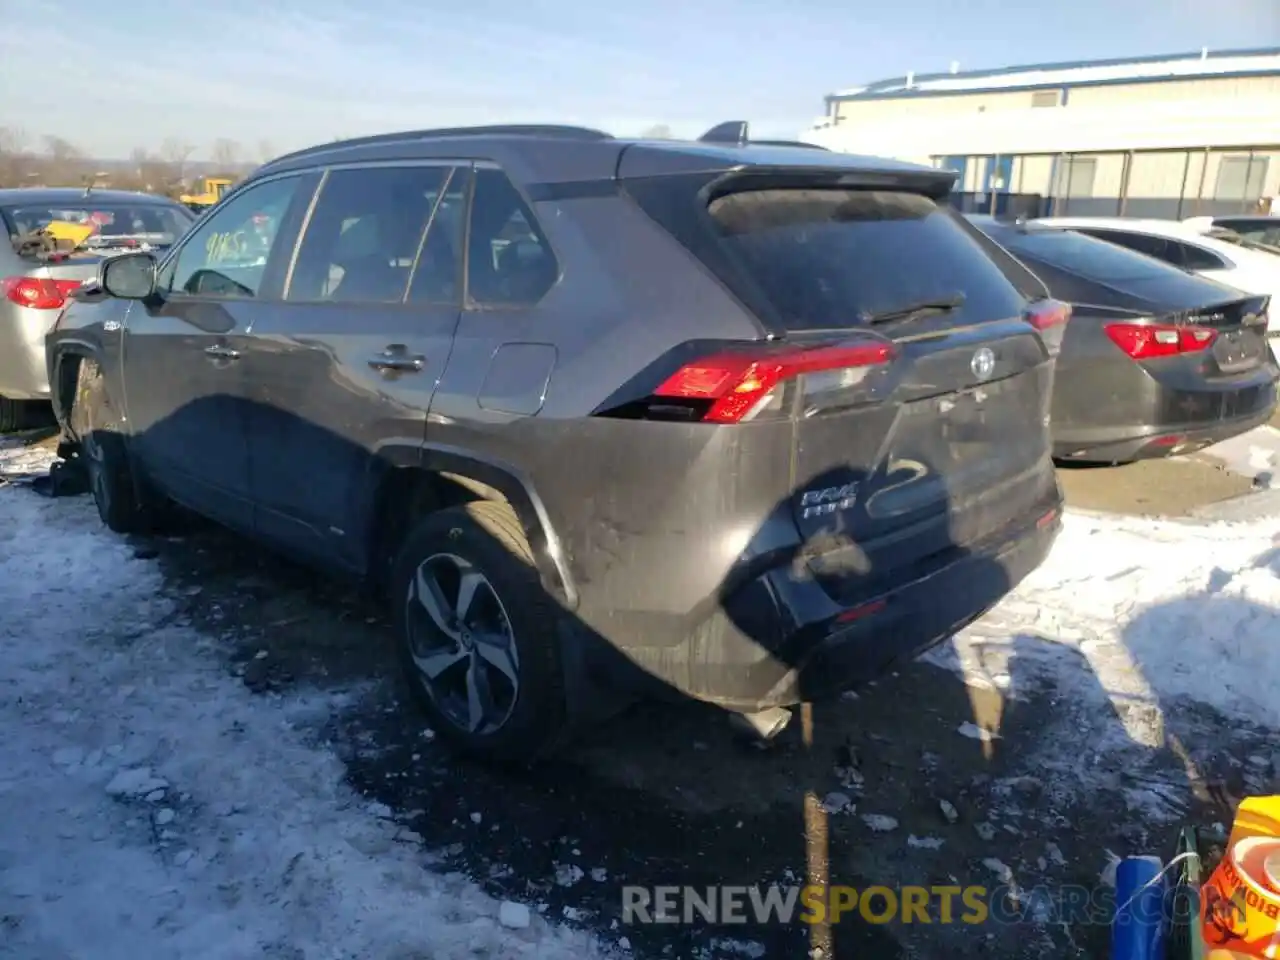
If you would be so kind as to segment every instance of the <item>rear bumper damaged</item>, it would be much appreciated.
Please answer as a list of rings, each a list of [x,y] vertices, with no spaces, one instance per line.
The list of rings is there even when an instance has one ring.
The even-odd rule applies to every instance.
[[[612,651],[629,685],[651,695],[664,690],[742,712],[828,699],[883,674],[897,662],[908,660],[942,641],[990,609],[1045,560],[1061,527],[1061,500],[1055,484],[1054,492],[1035,512],[982,541],[947,550],[914,576],[850,605],[838,603],[812,576],[796,576],[792,568],[774,570],[741,587],[685,642],[659,648],[645,647]]]

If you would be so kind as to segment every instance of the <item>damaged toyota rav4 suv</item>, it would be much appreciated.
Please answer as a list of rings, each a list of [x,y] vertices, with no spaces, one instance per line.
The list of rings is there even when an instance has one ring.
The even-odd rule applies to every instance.
[[[788,145],[748,143],[744,125],[723,125],[696,142],[643,142],[567,127],[487,127],[383,135],[312,148],[272,161],[235,188],[166,255],[128,254],[105,261],[96,285],[79,294],[48,338],[48,359],[68,466],[83,465],[104,523],[117,532],[148,530],[172,501],[305,562],[368,580],[389,600],[404,675],[435,729],[456,746],[496,758],[528,760],[629,695],[668,693],[714,703],[771,733],[788,705],[836,695],[935,644],[986,611],[1044,559],[1060,527],[1061,496],[1050,459],[1048,416],[1053,354],[1066,308],[1020,294],[976,233],[946,205],[951,172]]]

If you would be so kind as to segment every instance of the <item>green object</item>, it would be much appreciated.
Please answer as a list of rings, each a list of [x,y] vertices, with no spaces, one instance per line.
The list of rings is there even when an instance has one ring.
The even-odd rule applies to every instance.
[[[1203,960],[1205,949],[1199,923],[1202,864],[1195,828],[1187,826],[1180,832],[1174,857],[1179,857],[1172,880],[1170,927],[1166,953],[1167,960]]]

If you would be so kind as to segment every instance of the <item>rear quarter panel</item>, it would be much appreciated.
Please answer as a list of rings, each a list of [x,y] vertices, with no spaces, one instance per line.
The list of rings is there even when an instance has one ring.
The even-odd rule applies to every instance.
[[[540,303],[529,307],[464,311],[430,413],[428,444],[467,450],[492,463],[516,465],[544,508],[581,596],[583,619],[600,629],[641,639],[662,632],[658,621],[680,621],[711,602],[741,548],[709,540],[710,531],[752,531],[764,523],[769,509],[788,492],[790,432],[618,420],[590,416],[594,410],[654,361],[682,342],[698,339],[758,340],[760,329],[731,295],[680,245],[627,198],[608,196],[537,202],[532,207],[557,257],[561,278]],[[537,415],[511,413],[479,405],[493,356],[503,344],[545,344],[554,348],[555,362]],[[631,621],[629,630],[619,621],[645,610],[655,630]]]

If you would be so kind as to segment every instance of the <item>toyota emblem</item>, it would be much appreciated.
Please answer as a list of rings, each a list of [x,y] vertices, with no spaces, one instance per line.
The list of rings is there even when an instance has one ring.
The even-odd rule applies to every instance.
[[[987,381],[994,373],[996,359],[992,349],[983,346],[975,352],[971,360],[970,367],[973,374],[979,381]]]

